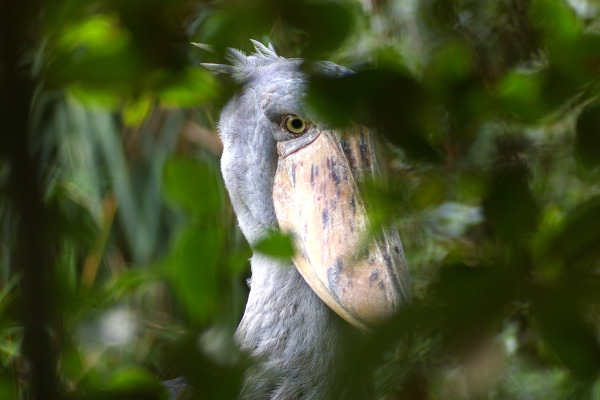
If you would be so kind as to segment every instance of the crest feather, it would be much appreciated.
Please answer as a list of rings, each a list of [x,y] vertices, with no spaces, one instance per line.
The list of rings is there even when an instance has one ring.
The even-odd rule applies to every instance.
[[[224,64],[208,63],[201,63],[200,65],[202,66],[211,72],[215,74],[225,74],[232,75],[234,74],[236,70],[234,66]]]
[[[231,48],[227,49],[227,53],[226,58],[232,65],[223,64],[203,63],[201,65],[210,71],[216,74],[228,74],[238,80],[245,80],[255,70],[260,67],[284,58],[278,56],[271,42],[266,46],[262,43],[251,38],[250,40],[254,46],[255,52],[249,55],[239,50]],[[192,44],[202,49],[214,52],[210,45],[195,43]]]
[[[268,58],[276,59],[280,58],[279,57],[276,53],[271,43],[268,44],[268,47],[256,40],[252,39],[250,39],[250,40],[254,46],[256,53]]]
[[[227,53],[228,53],[226,58],[230,61],[231,61],[234,66],[244,66],[248,64],[248,56],[240,50],[236,49],[229,48],[228,50],[227,48]]]

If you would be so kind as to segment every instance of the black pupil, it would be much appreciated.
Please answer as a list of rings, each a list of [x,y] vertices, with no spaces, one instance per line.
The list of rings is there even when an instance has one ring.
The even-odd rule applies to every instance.
[[[297,130],[303,128],[303,123],[301,119],[297,118],[293,118],[291,122],[291,126],[295,129]]]

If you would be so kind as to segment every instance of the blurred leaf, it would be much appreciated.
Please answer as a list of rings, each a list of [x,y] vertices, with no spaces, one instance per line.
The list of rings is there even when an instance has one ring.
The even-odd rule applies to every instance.
[[[156,386],[158,383],[154,377],[146,371],[140,368],[125,368],[115,373],[111,378],[109,382],[109,387],[118,390],[125,389],[136,386],[150,385]]]
[[[573,300],[573,296],[567,291],[556,290],[542,292],[536,299],[535,308],[536,315],[541,325],[541,332],[544,339],[553,352],[570,371],[580,378],[589,379],[595,377],[600,371],[600,344],[597,337],[595,328],[584,319],[583,312]]]
[[[284,234],[278,231],[271,232],[271,233],[255,245],[255,249],[260,252],[276,258],[289,260],[294,254],[294,249],[291,236],[288,234]]]
[[[576,39],[583,31],[583,27],[581,22],[577,17],[575,13],[564,0],[533,0],[530,14],[534,23],[540,31],[544,33],[548,40],[554,41],[565,42]]]
[[[126,126],[133,127],[139,127],[148,116],[152,108],[153,102],[151,96],[142,96],[138,98],[130,101],[124,106],[123,111],[123,119]]]
[[[554,242],[557,235],[561,233],[564,227],[564,212],[556,205],[552,205],[544,210],[541,215],[539,227],[535,235],[532,240],[532,253],[536,259],[536,265],[541,281],[548,284],[555,282],[562,278],[562,274],[565,266],[560,256],[557,256]]]
[[[52,62],[48,71],[50,77],[58,84],[77,82],[83,85],[105,90],[109,87],[114,89],[128,87],[139,78],[142,67],[142,63],[133,47],[128,33],[119,26],[118,19],[113,16],[93,16],[67,29],[59,39],[56,46],[56,57]]]
[[[106,383],[106,388],[103,388],[92,394],[89,398],[93,400],[150,400],[154,399],[158,400],[162,400],[166,399],[166,392],[163,386],[148,372],[138,367],[130,367],[116,371]]]
[[[166,164],[164,186],[167,200],[177,206],[183,207],[192,218],[173,244],[170,255],[166,261],[168,277],[175,288],[175,292],[179,297],[193,322],[198,323],[206,323],[218,309],[218,269],[221,262],[224,243],[224,228],[218,219],[222,203],[220,186],[216,176],[216,172],[203,163],[183,158],[173,158]]]
[[[306,47],[304,53],[304,57],[316,57],[321,56],[338,48],[354,29],[355,23],[355,16],[349,2],[338,1],[290,0],[286,0],[283,4],[282,16],[285,23],[306,33]]]
[[[133,46],[144,66],[154,69],[176,72],[185,67],[186,61],[186,55],[184,49],[188,42],[181,23],[189,14],[191,10],[184,0],[173,0],[169,1],[155,0],[105,0],[105,4],[118,13],[122,25],[130,33]]]
[[[549,68],[543,72],[543,84],[540,99],[543,106],[544,104],[549,111],[560,111],[560,108],[563,107],[575,98],[580,92],[582,88],[583,82],[580,78],[583,78],[583,76],[573,79],[573,77],[568,75],[570,73],[562,70],[555,65],[551,64]]]
[[[94,88],[89,87],[79,82],[75,82],[70,84],[65,88],[68,95],[72,96],[74,103],[80,103],[85,106],[91,108],[100,108],[112,110],[116,110],[120,103],[121,95],[117,93],[111,88],[94,87]]]
[[[554,238],[551,248],[553,254],[563,260],[569,267],[571,271],[579,267],[588,267],[590,262],[594,260],[598,261],[600,254],[600,249],[597,247],[600,242],[600,225],[596,222],[600,220],[600,196],[596,196],[581,204],[566,217],[564,224],[564,229]]]
[[[226,47],[243,48],[240,43],[236,43],[235,38],[243,37],[246,45],[250,44],[248,40],[252,38],[256,39],[260,38],[270,30],[276,21],[278,5],[271,0],[257,0],[253,1],[239,0],[229,0],[223,2],[220,7],[215,8],[208,18],[203,22],[200,30],[198,42],[209,43],[222,53]]]
[[[379,232],[382,227],[388,225],[394,220],[400,218],[401,210],[405,207],[398,207],[399,204],[405,206],[409,203],[410,195],[415,193],[414,186],[417,184],[408,180],[404,180],[393,185],[385,186],[382,181],[374,179],[368,179],[360,182],[359,187],[364,200],[371,225],[372,233]]]
[[[455,344],[468,350],[469,346],[476,346],[473,340],[485,338],[500,320],[503,310],[509,303],[516,292],[515,281],[505,270],[489,267],[479,267],[475,268],[459,264],[450,264],[442,268],[433,287],[433,294],[440,305],[434,315],[438,317],[443,325],[437,328]]]
[[[217,96],[218,86],[214,76],[204,69],[194,68],[189,68],[167,79],[166,84],[159,92],[159,98],[164,105],[172,107],[195,107],[203,104]]]
[[[453,0],[429,0],[419,2],[419,17],[427,26],[431,30],[435,32],[439,35],[446,36],[448,32],[451,32],[455,26],[456,22],[456,2]]]
[[[427,130],[430,126],[433,112],[430,101],[425,92],[415,80],[405,72],[381,69],[372,69],[358,72],[354,74],[341,77],[312,76],[309,83],[308,94],[308,101],[313,109],[323,118],[335,126],[347,126],[352,122],[375,126],[393,143],[399,146],[411,156],[418,159],[436,160],[439,156],[436,150],[426,138]]]
[[[583,85],[588,82],[596,80],[600,71],[600,36],[597,34],[587,33],[573,41],[550,48],[550,56],[551,60],[559,70],[564,79],[568,81],[573,88],[578,89]],[[558,84],[561,82],[553,82],[553,84]]]
[[[550,98],[551,102],[558,106],[567,97],[572,97],[585,84],[596,79],[600,70],[600,38],[597,34],[585,31],[582,21],[575,13],[573,9],[566,2],[558,0],[537,0],[532,3],[531,15],[534,22],[544,37],[550,61],[550,68],[545,87],[545,97]]]
[[[451,116],[453,124],[457,125],[454,130],[454,136],[471,139],[468,130],[473,123],[477,123],[485,118],[490,111],[491,105],[481,79],[477,76],[474,64],[475,56],[469,47],[463,43],[456,40],[439,47],[433,54],[427,65],[422,82],[424,87],[449,111],[448,116]]]
[[[81,51],[99,56],[104,55],[118,54],[127,48],[130,42],[130,37],[120,26],[118,18],[114,15],[101,15],[94,15],[87,19],[76,22],[72,25],[67,27],[57,41],[57,46],[61,49],[69,51]]]
[[[17,358],[21,353],[21,347],[22,343],[20,336],[14,337],[0,338],[0,358],[2,361],[2,365],[7,365]],[[8,329],[2,329],[5,331],[4,334],[7,335],[10,333],[15,334],[20,334],[21,330],[19,329],[12,332]]]
[[[503,78],[499,85],[498,92],[500,100],[505,109],[518,119],[526,121],[534,121],[545,115],[549,111],[544,106],[545,101],[541,95],[543,82],[542,78],[539,74],[516,72],[516,71],[508,74]]]
[[[484,211],[488,222],[496,235],[507,243],[518,243],[528,239],[537,224],[538,208],[535,197],[530,188],[530,173],[525,165],[519,164],[496,170],[487,196],[484,203]]]
[[[415,207],[416,210],[423,210],[440,205],[446,198],[446,183],[444,180],[443,176],[432,173],[430,174],[423,174],[420,179],[418,185],[413,191],[410,199]]]
[[[154,284],[160,281],[161,277],[156,271],[151,268],[144,268],[146,269],[133,270],[120,274],[104,288],[104,290],[99,293],[100,301],[106,301],[115,302],[123,299],[145,286]]]
[[[240,357],[237,346],[233,343],[233,331],[223,330],[222,327],[216,326],[199,334],[201,343],[212,334],[228,335],[222,339],[227,343],[209,343],[210,349],[202,348],[198,344],[198,335],[192,334],[188,335],[171,356],[170,362],[178,366],[184,373],[193,395],[192,399],[221,400],[233,400],[238,398],[245,368],[245,363],[234,364],[217,359],[211,354],[219,344],[225,345],[229,352],[234,352],[233,357]]]
[[[195,324],[202,324],[207,323],[219,309],[218,304],[218,271],[223,250],[223,228],[216,223],[196,222],[187,227],[176,240],[170,256],[166,261],[168,278],[174,287],[174,291],[185,308],[190,319]],[[214,220],[214,216],[209,218]]]
[[[76,346],[71,343],[67,343],[62,352],[62,358],[63,366],[62,370],[66,376],[70,379],[79,379],[81,372],[85,369],[82,357],[81,349],[76,348]]]
[[[164,172],[164,193],[168,201],[174,205],[182,207],[188,212],[196,216],[214,212],[221,206],[220,186],[216,176],[216,171],[211,170],[206,164],[189,159],[181,158],[173,158],[167,162]]]
[[[0,378],[0,398],[9,400],[10,399],[16,399],[17,397],[15,392],[14,391],[13,385],[9,378],[5,375],[1,377]]]
[[[238,0],[230,0],[225,2],[210,15],[201,28],[199,41],[212,44],[220,51],[227,47],[244,48],[249,45],[248,39],[259,39],[266,35],[276,26],[281,27],[290,41],[294,38],[301,42],[304,49],[304,56],[313,57],[332,51],[339,46],[351,32],[355,21],[355,9],[351,7],[349,2],[330,0],[323,1],[305,0],[256,0],[252,1]],[[245,41],[240,43],[240,38]]]
[[[456,40],[439,47],[432,56],[432,60],[428,63],[425,84],[431,87],[432,91],[442,91],[447,90],[449,86],[469,78],[472,72],[473,66],[472,67],[473,56],[469,48],[463,43]]]
[[[600,104],[594,103],[584,109],[582,113],[578,116],[576,124],[574,150],[576,156],[579,162],[586,168],[591,169],[600,166]]]
[[[0,287],[0,316],[4,315],[6,310],[13,301],[16,295],[14,290],[18,285],[21,278],[20,274],[14,276],[2,287]]]
[[[252,256],[252,251],[248,244],[244,243],[245,246],[240,250],[229,254],[228,263],[229,270],[231,271],[234,276],[239,276],[243,274],[247,273],[249,262]]]

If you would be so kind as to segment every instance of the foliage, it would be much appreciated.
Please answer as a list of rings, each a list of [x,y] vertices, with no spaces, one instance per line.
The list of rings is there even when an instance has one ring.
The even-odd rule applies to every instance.
[[[3,2],[0,11],[0,398],[165,398],[167,392],[158,382],[185,374],[201,399],[235,398],[245,362],[230,339],[244,307],[250,251],[238,230],[218,172],[219,143],[214,125],[221,105],[238,88],[198,67],[198,62],[222,62],[226,47],[251,50],[250,38],[272,43],[284,57],[304,57],[309,75],[312,60],[327,59],[355,68],[357,74],[339,79],[311,75],[308,102],[333,125],[345,125],[357,119],[375,126],[381,134],[382,165],[389,183],[365,185],[376,222],[398,224],[413,278],[414,302],[373,336],[371,356],[382,365],[377,374],[380,398],[432,399],[600,399],[599,295],[600,192],[599,9],[592,0],[395,0],[381,1],[325,0],[118,1],[108,0],[41,2],[28,0],[18,7]],[[276,233],[259,245],[259,250],[276,257],[290,257],[290,238]],[[195,50],[188,42],[211,43],[213,52]]]

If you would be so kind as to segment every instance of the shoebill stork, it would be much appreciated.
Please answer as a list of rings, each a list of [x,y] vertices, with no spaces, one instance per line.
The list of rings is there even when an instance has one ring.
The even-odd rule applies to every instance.
[[[230,74],[244,87],[223,109],[218,126],[224,147],[221,162],[223,178],[242,232],[252,247],[276,229],[292,234],[296,253],[291,261],[283,261],[254,251],[251,261],[250,291],[244,315],[236,333],[238,342],[256,363],[247,373],[240,398],[292,400],[319,399],[371,399],[369,379],[354,379],[348,355],[363,343],[365,334],[373,326],[394,314],[410,297],[409,277],[399,237],[395,227],[369,236],[370,222],[357,185],[361,179],[374,177],[377,171],[371,134],[366,127],[357,126],[344,132],[331,129],[314,115],[304,102],[307,79],[300,59],[288,59],[278,56],[272,47],[253,41],[256,52],[248,56],[236,50],[230,50],[231,65],[205,64],[215,72]],[[317,64],[319,74],[333,76],[352,74],[350,70],[329,62]]]

